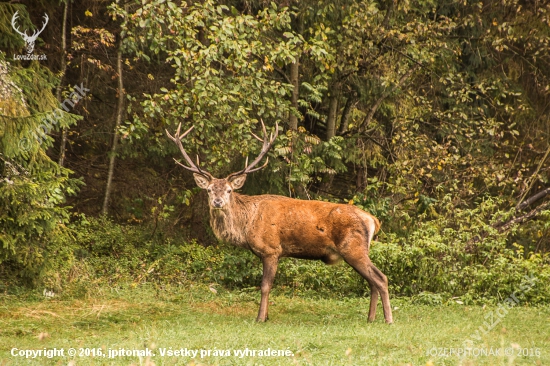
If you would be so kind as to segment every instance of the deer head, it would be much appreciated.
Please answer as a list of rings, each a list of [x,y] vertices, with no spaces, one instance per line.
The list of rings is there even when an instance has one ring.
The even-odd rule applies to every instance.
[[[198,155],[196,165],[189,157],[182,145],[182,140],[194,127],[192,127],[180,135],[181,123],[179,124],[174,137],[166,130],[168,136],[178,147],[188,165],[184,165],[175,159],[176,163],[188,170],[192,172],[196,183],[201,188],[207,190],[209,197],[209,203],[211,208],[216,209],[224,209],[230,204],[233,191],[242,187],[245,182],[247,174],[263,169],[268,164],[268,158],[263,165],[256,167],[273,145],[278,134],[278,123],[275,127],[275,133],[270,135],[268,138],[265,126],[262,119],[261,122],[264,139],[262,139],[252,133],[254,137],[263,143],[261,151],[254,161],[248,166],[248,156],[244,168],[240,171],[232,173],[225,178],[221,179],[216,178],[206,171],[200,168],[200,164]]]
[[[32,53],[34,49],[36,39],[42,32],[45,28],[48,22],[49,18],[47,14],[44,14],[45,21],[40,31],[35,30],[31,36],[27,35],[27,31],[21,32],[16,24],[16,20],[18,19],[18,11],[16,11],[12,18],[11,23],[13,28],[18,34],[22,36],[26,43],[27,44],[26,49],[28,54]]]

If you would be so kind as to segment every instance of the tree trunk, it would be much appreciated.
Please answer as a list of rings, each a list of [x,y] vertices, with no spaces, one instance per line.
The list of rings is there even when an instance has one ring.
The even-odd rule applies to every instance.
[[[66,56],[66,30],[68,11],[69,4],[69,0],[66,0],[64,10],[62,29],[61,51],[61,62],[60,79],[59,84],[56,90],[56,96],[57,100],[61,103],[62,94],[62,85],[63,81],[66,71],[67,67]],[[66,149],[67,133],[67,128],[63,126],[62,131],[60,146],[59,158],[58,163],[61,168],[64,164],[65,154]]]
[[[389,0],[389,5],[386,11],[386,13],[384,19],[382,23],[382,27],[385,29],[389,29],[389,22],[393,11],[397,2],[397,0]]]
[[[299,88],[299,58],[297,58],[295,62],[290,65],[290,79],[293,86],[291,101],[291,107],[298,110]],[[292,130],[297,130],[298,124],[298,119],[296,115],[291,112],[289,119],[289,128]]]
[[[299,53],[296,58],[296,61],[290,65],[290,80],[293,87],[291,99],[291,107],[297,111],[298,110],[299,90],[300,84],[299,80],[300,58],[301,52],[299,49]],[[298,117],[291,112],[289,118],[289,128],[292,130],[297,130],[298,126]],[[297,32],[302,35],[303,31],[303,17],[299,15],[296,19],[297,26]]]
[[[356,192],[359,193],[363,192],[366,186],[365,175],[365,168],[362,166],[358,166],[357,170],[356,183]]]
[[[338,101],[340,85],[339,83],[334,83],[331,94],[329,100],[329,111],[327,116],[326,131],[326,140],[328,141],[335,136],[336,130],[336,118],[338,107]],[[324,174],[323,183],[320,189],[328,193],[330,191],[334,178],[334,174]]]
[[[327,123],[326,127],[327,131],[327,135],[326,139],[327,141],[334,137],[336,133],[336,118],[338,107],[338,101],[340,85],[339,83],[335,83],[333,86],[330,98],[329,99],[329,110],[327,118]]]
[[[354,106],[355,106],[357,102],[357,98],[354,96],[350,96],[347,100],[342,113],[340,125],[340,129],[339,134],[342,135],[348,131],[349,119],[350,116]]]
[[[367,185],[367,162],[364,157],[365,151],[365,145],[362,139],[358,138],[357,141],[357,150],[362,152],[363,157],[359,163],[357,167],[356,188],[356,193],[360,193],[364,191]]]
[[[122,39],[118,48],[117,57],[118,88],[118,100],[116,120],[112,145],[110,155],[107,181],[104,202],[103,201],[102,214],[104,215],[108,214],[108,209],[112,184],[112,180],[114,173],[114,168],[116,156],[116,152],[118,143],[118,129],[121,124],[123,115],[124,105],[124,91],[123,86],[122,63]]]

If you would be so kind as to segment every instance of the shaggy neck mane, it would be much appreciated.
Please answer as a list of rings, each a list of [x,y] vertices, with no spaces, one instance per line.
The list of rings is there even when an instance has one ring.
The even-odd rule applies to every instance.
[[[246,237],[247,227],[252,219],[253,213],[251,209],[254,206],[250,196],[233,193],[231,203],[223,209],[216,209],[210,208],[210,222],[214,233],[219,240],[224,241],[237,246],[247,247],[247,242]]]

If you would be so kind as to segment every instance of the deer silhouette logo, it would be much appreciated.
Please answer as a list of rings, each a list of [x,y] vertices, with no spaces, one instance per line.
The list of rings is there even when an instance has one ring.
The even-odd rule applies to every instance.
[[[27,35],[27,30],[21,32],[16,24],[16,20],[18,19],[18,11],[16,11],[12,18],[11,23],[13,28],[18,34],[22,36],[22,37],[26,43],[26,49],[28,54],[32,53],[34,49],[36,39],[42,32],[45,28],[48,22],[49,18],[47,14],[44,14],[44,18],[45,22],[44,22],[41,30],[39,31],[35,30],[31,36]]]

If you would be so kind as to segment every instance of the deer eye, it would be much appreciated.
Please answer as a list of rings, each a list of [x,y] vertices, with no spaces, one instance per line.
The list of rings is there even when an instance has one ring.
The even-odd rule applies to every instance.
[[[229,189],[228,188],[227,193],[231,193],[232,191],[232,189]]]
[[[210,193],[212,192],[212,189],[211,188],[207,188],[207,192]]]

